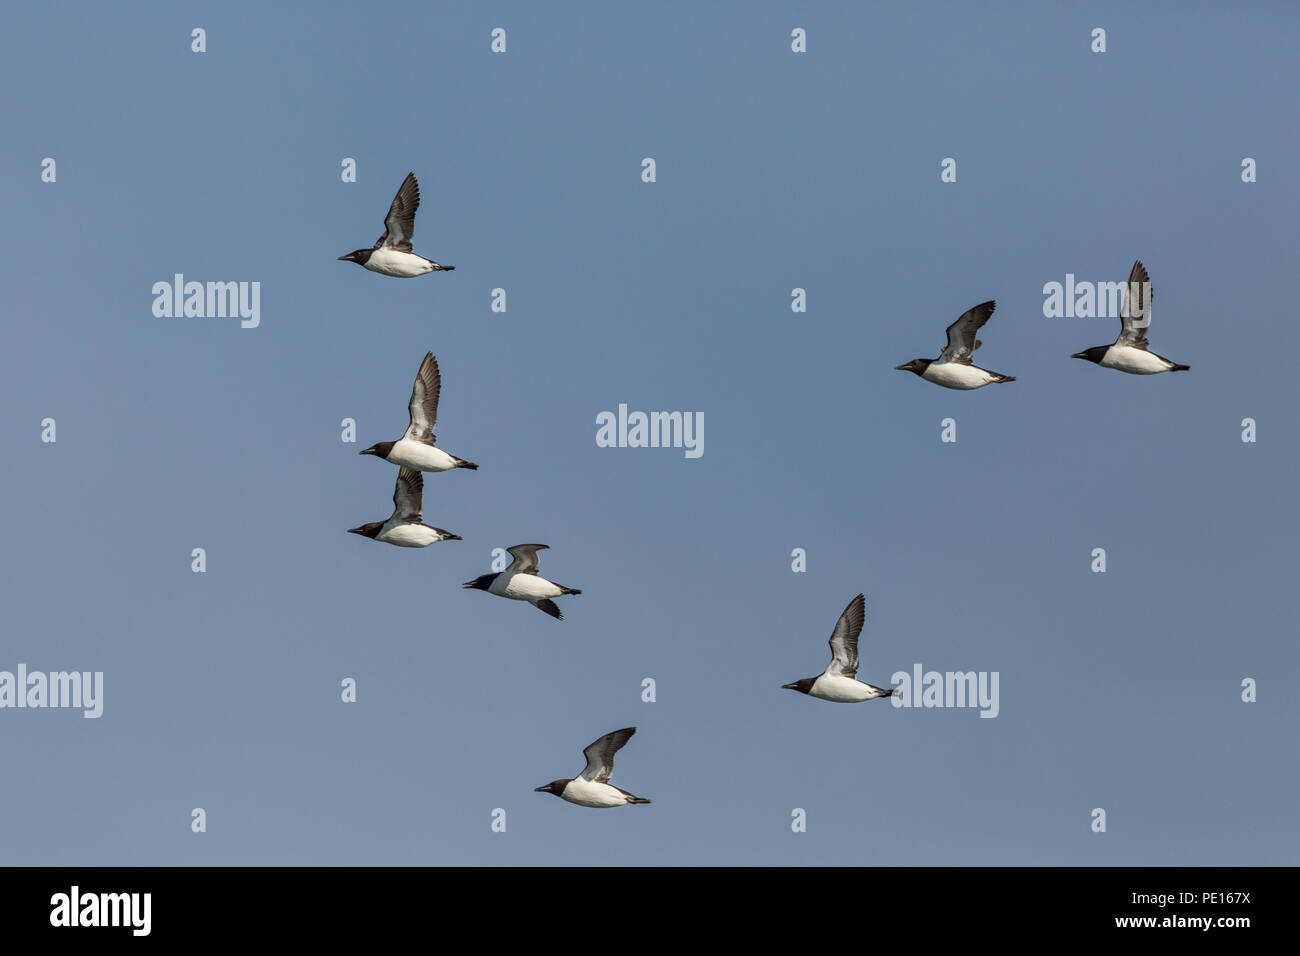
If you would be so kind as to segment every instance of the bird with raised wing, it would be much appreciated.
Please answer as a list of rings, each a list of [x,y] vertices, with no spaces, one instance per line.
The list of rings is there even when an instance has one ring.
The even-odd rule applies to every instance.
[[[535,788],[535,792],[549,792],[571,803],[592,808],[607,808],[631,804],[650,804],[650,799],[638,797],[627,791],[609,784],[612,773],[615,752],[622,748],[636,731],[634,726],[605,734],[582,751],[587,762],[584,771],[574,778],[556,780],[541,787]]]
[[[885,689],[856,680],[858,665],[858,640],[865,621],[865,596],[860,593],[847,606],[837,621],[829,641],[832,654],[830,663],[821,675],[802,679],[782,686],[818,698],[834,702],[855,703],[893,695],[896,689]]]
[[[516,600],[527,601],[554,618],[562,620],[563,616],[559,608],[550,598],[562,595],[577,595],[582,593],[580,589],[569,588],[554,583],[538,575],[539,564],[536,552],[549,548],[543,544],[520,544],[507,549],[514,559],[507,568],[499,573],[482,575],[464,584],[463,588],[483,590],[495,595]]]
[[[419,185],[413,173],[408,173],[393,201],[385,220],[385,231],[371,249],[360,249],[337,258],[346,261],[352,261],[373,272],[394,277],[413,277],[437,271],[453,271],[455,266],[441,264],[413,253],[412,248],[415,215],[420,203]]]
[[[1121,320],[1121,333],[1114,343],[1090,348],[1070,356],[1092,362],[1101,366],[1132,374],[1146,375],[1164,372],[1189,370],[1190,366],[1176,363],[1149,350],[1147,331],[1150,325],[1153,294],[1151,290],[1149,275],[1141,260],[1136,260],[1131,270]]]
[[[386,521],[368,523],[356,528],[348,529],[349,532],[400,547],[421,548],[443,540],[461,540],[461,536],[423,523],[421,519],[423,477],[420,471],[407,467],[402,467],[399,472],[393,495],[394,512]]]
[[[963,390],[977,389],[991,383],[1015,382],[1015,377],[1001,374],[973,365],[971,354],[984,343],[976,339],[976,332],[988,321],[995,309],[995,301],[991,300],[976,306],[964,313],[947,328],[947,345],[936,360],[919,358],[894,368],[900,370],[911,371],[927,381],[950,389]]]
[[[373,455],[396,465],[409,467],[426,472],[439,472],[460,468],[477,470],[478,465],[449,454],[435,446],[435,432],[441,381],[438,363],[431,352],[427,352],[417,373],[408,406],[410,418],[408,428],[401,440],[376,443],[358,453],[362,455]]]

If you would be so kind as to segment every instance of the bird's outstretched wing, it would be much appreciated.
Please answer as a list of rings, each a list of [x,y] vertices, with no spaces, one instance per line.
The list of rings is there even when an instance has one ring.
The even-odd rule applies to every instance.
[[[549,548],[543,544],[520,544],[507,549],[514,559],[511,565],[507,567],[505,573],[520,573],[537,575],[539,566],[537,551]]]
[[[376,242],[374,248],[387,248],[403,252],[411,252],[415,217],[420,201],[418,182],[412,173],[408,173],[393,201],[385,220],[385,232]]]
[[[404,466],[400,469],[395,486],[393,498],[395,507],[392,520],[403,523],[419,523],[421,519],[423,476],[420,471]]]
[[[424,358],[416,376],[409,403],[410,423],[405,434],[406,439],[434,446],[438,403],[440,394],[440,371],[435,357],[429,351]]]
[[[1140,260],[1136,260],[1132,268],[1125,295],[1125,305],[1121,315],[1122,327],[1120,335],[1115,344],[1147,350],[1148,344],[1146,335],[1150,322],[1150,312],[1152,295],[1148,271]]]
[[[972,361],[971,354],[983,344],[975,338],[975,334],[988,320],[995,310],[995,301],[991,300],[976,306],[964,313],[947,328],[947,344],[935,363],[950,363],[970,365]]]
[[[865,621],[865,602],[864,595],[860,593],[847,606],[838,620],[829,641],[832,654],[832,659],[826,670],[827,675],[855,678],[858,667],[858,640]]]
[[[603,736],[583,750],[587,763],[581,775],[584,780],[606,784],[611,777],[615,753],[624,746],[637,729],[631,727],[614,731]]]

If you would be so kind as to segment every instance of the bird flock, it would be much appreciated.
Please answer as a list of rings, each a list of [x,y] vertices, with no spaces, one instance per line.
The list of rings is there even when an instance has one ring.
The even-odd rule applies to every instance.
[[[1188,370],[1190,366],[1176,363],[1150,351],[1146,334],[1149,327],[1151,295],[1149,274],[1140,260],[1134,263],[1128,280],[1126,301],[1121,318],[1121,332],[1114,343],[1090,348],[1071,356],[1131,374],[1149,375],[1163,372]],[[991,299],[968,310],[946,329],[947,343],[937,360],[919,358],[899,366],[895,370],[911,371],[927,381],[950,389],[971,390],[990,384],[1013,382],[1016,378],[974,366],[971,356],[983,343],[976,338],[976,332],[989,320],[996,306]]]
[[[393,494],[394,512],[387,518],[347,530],[351,533],[399,547],[422,548],[444,540],[461,540],[460,535],[422,522],[423,473],[460,469],[477,470],[478,465],[437,448],[435,432],[442,377],[435,355],[428,351],[418,367],[409,402],[409,425],[399,440],[379,442],[359,452],[400,466]],[[1134,262],[1129,278],[1119,337],[1111,344],[1092,347],[1070,356],[1129,374],[1147,375],[1190,369],[1150,351],[1147,338],[1152,300],[1149,274],[1140,260]],[[997,304],[992,299],[970,308],[946,329],[947,342],[937,359],[918,358],[897,367],[936,385],[955,390],[969,390],[1016,381],[1015,377],[975,366],[972,355],[983,344],[975,335],[991,318]],[[839,616],[830,637],[831,661],[822,673],[781,686],[834,703],[858,703],[891,696],[896,692],[857,680],[859,637],[865,622],[865,595],[859,592]],[[372,248],[356,250],[339,258],[388,277],[407,278],[456,269],[413,253],[414,220],[421,199],[415,173],[407,173],[385,217],[385,230]],[[558,779],[536,789],[581,806],[603,808],[652,802],[609,784],[615,755],[637,731],[630,726],[603,735],[583,750],[587,766],[575,777]],[[481,575],[463,584],[463,588],[529,603],[559,621],[564,617],[554,598],[583,592],[540,577],[538,554],[547,544],[518,544],[507,549],[513,560],[503,571]]]

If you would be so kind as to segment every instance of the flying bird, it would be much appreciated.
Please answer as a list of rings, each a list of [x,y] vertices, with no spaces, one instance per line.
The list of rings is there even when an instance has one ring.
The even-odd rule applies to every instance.
[[[459,468],[477,470],[478,465],[449,454],[435,446],[435,433],[440,387],[440,371],[435,357],[428,351],[419,368],[408,405],[410,418],[408,428],[402,438],[395,442],[381,442],[358,452],[362,455],[374,455],[394,464],[428,472],[438,472]]]
[[[858,639],[865,620],[865,606],[864,595],[860,593],[849,604],[838,619],[829,641],[832,654],[831,662],[821,675],[782,685],[784,689],[794,689],[811,696],[834,702],[852,703],[892,696],[896,689],[885,689],[856,680],[858,665]]]
[[[1113,344],[1093,347],[1071,356],[1127,373],[1145,375],[1171,371],[1189,370],[1190,366],[1176,363],[1149,350],[1146,333],[1150,323],[1151,300],[1152,296],[1148,271],[1139,259],[1134,264],[1130,274],[1122,319],[1121,333]]]
[[[563,616],[559,608],[550,598],[562,595],[581,594],[581,590],[564,587],[538,576],[538,564],[537,551],[549,548],[543,544],[520,544],[507,549],[514,559],[503,572],[482,575],[471,581],[464,583],[463,588],[485,590],[492,594],[510,599],[527,601],[554,618],[562,620]]]
[[[371,271],[394,277],[413,277],[436,271],[452,271],[456,266],[443,265],[413,253],[411,241],[413,237],[415,216],[420,202],[418,183],[413,173],[408,173],[393,201],[385,220],[385,231],[371,249],[360,249],[338,258],[356,263]]]
[[[641,798],[608,783],[612,773],[615,752],[622,748],[636,731],[636,727],[629,727],[606,734],[588,746],[583,752],[587,762],[585,768],[581,774],[571,779],[559,779],[541,787],[535,788],[535,792],[546,792],[551,793],[569,802],[591,808],[606,808],[632,804],[650,804],[650,799]]]
[[[1002,383],[1015,381],[1014,377],[986,370],[972,364],[972,353],[983,344],[974,335],[989,319],[995,308],[995,301],[991,300],[972,307],[947,328],[947,345],[936,360],[919,358],[895,368],[913,372],[925,380],[950,389],[967,390],[977,389],[991,383]]]
[[[443,540],[461,540],[461,536],[421,523],[421,510],[423,477],[421,472],[408,467],[402,467],[399,472],[393,496],[394,512],[386,521],[369,523],[347,531],[400,547],[421,548]]]

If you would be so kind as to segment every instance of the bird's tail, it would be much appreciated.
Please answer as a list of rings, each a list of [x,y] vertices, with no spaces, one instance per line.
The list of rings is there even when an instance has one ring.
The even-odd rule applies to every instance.
[[[878,692],[880,696],[885,697],[894,696],[897,692],[897,688],[884,689],[873,685],[868,685]]]
[[[457,459],[455,467],[459,468],[463,468],[471,470],[477,470],[479,466],[475,463],[463,460]]]
[[[569,595],[579,595],[583,592],[579,589],[574,589],[563,586],[557,585],[557,586],[561,587],[562,594]]]
[[[1010,376],[998,374],[994,381],[996,383],[1000,383],[1011,382],[1016,380],[1014,376]]]
[[[630,804],[651,804],[651,799],[630,796],[627,801]]]
[[[1189,370],[1190,366],[1175,363],[1169,371],[1178,371]]]

